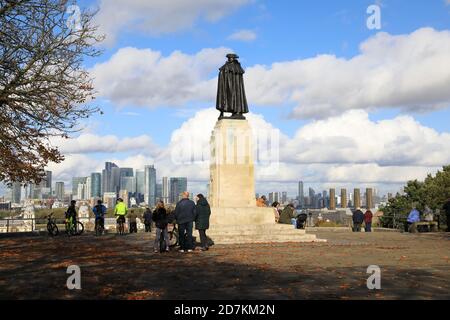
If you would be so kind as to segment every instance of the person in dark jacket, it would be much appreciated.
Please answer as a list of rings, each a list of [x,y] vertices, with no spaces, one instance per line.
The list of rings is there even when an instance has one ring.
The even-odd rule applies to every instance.
[[[177,223],[179,232],[180,252],[192,252],[194,247],[192,236],[193,227],[193,223],[196,217],[196,206],[194,202],[189,199],[189,192],[185,191],[182,195],[182,199],[178,202],[176,206],[174,215]]]
[[[444,205],[443,208],[446,214],[446,218],[447,222],[446,221],[447,228],[447,232],[450,232],[450,197]]]
[[[98,200],[97,203],[97,205],[93,208],[93,212],[95,216],[95,230],[97,230],[97,226],[100,225],[103,231],[104,229],[104,217],[107,212],[107,208],[103,205],[102,200]]]
[[[196,214],[195,227],[199,232],[201,243],[201,251],[205,251],[209,249],[208,243],[208,239],[206,235],[206,230],[209,229],[209,220],[211,213],[210,207],[208,202],[206,198],[202,194],[198,194],[197,197]]]
[[[295,219],[294,208],[293,204],[288,204],[282,211],[280,215],[278,223],[283,224],[293,224],[292,219]]]
[[[151,232],[152,218],[152,213],[150,209],[150,208],[147,207],[146,210],[143,215],[143,219],[145,227],[145,232]]]
[[[358,207],[354,212],[352,217],[353,223],[353,232],[360,232],[361,230],[361,226],[364,220],[364,215],[360,208]]]
[[[369,208],[365,213],[364,216],[365,232],[371,232],[371,230],[373,214]]]
[[[167,227],[168,223],[168,215],[166,210],[164,206],[164,201],[158,201],[157,206],[152,215],[152,219],[155,223],[156,229],[156,236],[154,244],[154,251],[155,253],[159,252],[160,241],[160,237],[163,236],[165,241],[166,246],[165,251],[169,253],[169,239]]]

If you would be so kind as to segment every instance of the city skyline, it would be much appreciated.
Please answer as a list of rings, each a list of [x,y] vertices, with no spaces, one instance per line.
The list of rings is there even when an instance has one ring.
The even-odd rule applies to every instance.
[[[44,199],[42,195],[42,189],[46,194],[46,199],[50,198],[60,200],[65,200],[69,199],[82,200],[102,199],[106,201],[120,197],[125,197],[128,203],[132,197],[138,203],[144,203],[154,206],[157,200],[162,200],[166,203],[176,203],[179,199],[181,192],[190,190],[192,198],[196,193],[208,194],[208,190],[204,192],[196,192],[188,188],[188,179],[184,177],[157,177],[157,171],[154,165],[145,165],[143,169],[118,167],[114,162],[105,162],[105,176],[95,171],[86,177],[73,177],[71,188],[67,185],[60,181],[52,182],[52,171],[46,171],[46,177],[38,186],[30,185],[25,189],[20,187],[22,195],[19,195],[19,185],[15,184],[9,189],[11,201],[30,199],[30,195],[35,196],[36,192],[41,192],[40,198]],[[284,190],[275,190],[265,193],[255,192],[255,199],[262,194],[267,196],[269,204],[276,201],[284,204],[293,203],[300,208],[328,208],[332,210],[340,208],[367,206],[375,208],[379,203],[387,201],[393,195],[389,193],[381,195],[377,189],[369,187],[352,189],[352,192],[348,193],[346,188],[333,187],[328,189],[321,188],[315,189],[308,185],[308,195],[305,195],[304,190],[305,185],[303,181],[297,181],[298,194],[291,194]],[[112,179],[119,182],[119,186],[112,185],[105,191],[102,186],[107,184],[110,174],[106,171],[114,169],[121,179]],[[137,180],[141,176],[142,183]],[[110,189],[118,190],[111,193]],[[71,189],[71,192],[62,192]],[[148,182],[150,186],[144,186]],[[97,195],[100,189],[100,196]],[[143,190],[144,194],[140,194]]]

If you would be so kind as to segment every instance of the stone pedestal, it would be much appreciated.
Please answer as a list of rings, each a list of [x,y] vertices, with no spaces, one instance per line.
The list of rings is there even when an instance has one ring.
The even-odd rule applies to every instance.
[[[210,227],[208,234],[216,244],[272,242],[307,241],[317,241],[315,235],[306,235],[304,230],[297,230],[291,225],[284,225],[276,224],[273,208],[262,208],[256,206],[255,194],[253,134],[250,126],[247,120],[222,119],[217,122],[210,139],[211,150],[209,201],[211,208]],[[199,238],[197,231],[195,235]]]
[[[211,207],[255,207],[255,201],[254,171],[253,156],[252,131],[247,120],[236,120],[224,119],[218,121],[212,133],[211,140],[210,185],[209,195]]]

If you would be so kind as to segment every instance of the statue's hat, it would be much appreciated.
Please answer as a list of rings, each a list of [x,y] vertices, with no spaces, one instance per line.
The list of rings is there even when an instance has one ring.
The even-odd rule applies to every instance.
[[[228,58],[237,59],[240,57],[236,54],[234,53],[230,53],[225,56]]]

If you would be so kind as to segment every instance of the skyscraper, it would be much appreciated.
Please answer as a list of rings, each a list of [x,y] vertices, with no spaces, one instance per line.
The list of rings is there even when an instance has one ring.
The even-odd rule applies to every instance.
[[[304,208],[303,207],[305,206],[304,195],[304,188],[303,181],[299,181],[298,186],[298,199],[300,207]]]
[[[135,193],[136,191],[136,178],[131,176],[123,176],[121,179],[121,190],[125,190],[130,193]]]
[[[136,198],[138,203],[140,203],[144,201],[145,183],[145,170],[136,170]]]
[[[90,176],[86,178],[85,189],[84,199],[88,200],[89,198],[90,200],[92,192],[91,189],[91,176]]]
[[[144,168],[144,202],[148,205],[153,207],[156,203],[156,170],[153,165],[146,165]]]
[[[122,178],[127,177],[134,177],[133,168],[120,168],[120,189],[123,190],[124,190],[124,186],[122,184]],[[126,181],[125,179],[124,181]]]
[[[341,191],[341,208],[347,208],[347,202],[348,204],[347,195],[347,190],[344,188],[342,188]]]
[[[332,210],[336,210],[336,199],[335,190],[334,188],[330,188],[329,193],[329,209]]]
[[[170,189],[169,181],[168,177],[163,177],[162,180],[162,199],[164,202],[165,203],[169,203]]]
[[[48,171],[44,172],[46,173],[45,175],[44,182],[43,186],[46,188],[50,188],[48,189],[52,190],[52,171]]]
[[[117,165],[111,162],[105,162],[105,168],[102,172],[102,191],[103,193],[108,192],[116,192],[113,187],[112,180],[112,170],[113,168],[117,168]]]
[[[372,188],[366,188],[366,207],[367,209],[371,209],[374,208],[373,197],[373,192]]]
[[[64,200],[65,195],[64,182],[56,182],[55,186],[56,198],[61,201]]]
[[[156,187],[156,197],[157,201],[162,200],[162,184],[158,184],[157,182]]]
[[[85,184],[86,182],[86,177],[73,177],[72,180],[72,195],[75,201],[76,200],[82,200],[78,198],[79,185],[81,184]]]
[[[287,203],[287,192],[282,192],[281,200],[281,204],[282,202],[283,204]]]
[[[77,194],[76,200],[84,200],[86,199],[85,194],[86,196],[86,183],[79,183],[77,187]]]
[[[118,194],[120,190],[121,171],[122,170],[118,167],[113,167],[111,170],[111,192],[115,192]]]
[[[101,198],[102,196],[102,192],[101,188],[102,184],[102,178],[100,173],[91,173],[91,185],[90,189],[91,193],[90,196],[93,198]]]
[[[21,183],[17,182],[15,182],[12,184],[11,191],[11,202],[14,204],[20,204],[21,200],[21,195],[22,187]]]
[[[183,177],[172,177],[174,178],[170,178],[170,195],[169,199],[170,203],[174,204],[178,202],[180,200],[181,194],[182,192],[187,191],[187,178]]]
[[[354,191],[354,198],[353,202],[354,208],[362,207],[361,206],[360,190],[359,188],[355,188]]]

